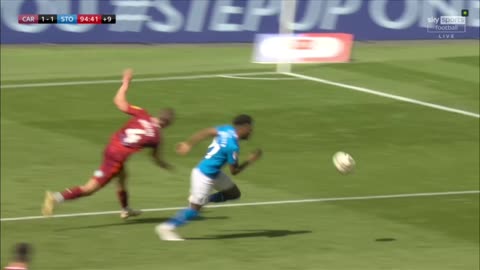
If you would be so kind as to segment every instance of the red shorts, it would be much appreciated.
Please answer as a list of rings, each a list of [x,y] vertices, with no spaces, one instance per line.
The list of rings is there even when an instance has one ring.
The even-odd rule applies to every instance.
[[[125,151],[123,146],[119,146],[114,144],[110,144],[105,148],[104,154],[103,161],[99,169],[94,172],[94,179],[102,186],[103,186],[109,183],[111,179],[118,175],[118,173],[124,168],[124,164],[128,157],[131,153],[129,151]]]

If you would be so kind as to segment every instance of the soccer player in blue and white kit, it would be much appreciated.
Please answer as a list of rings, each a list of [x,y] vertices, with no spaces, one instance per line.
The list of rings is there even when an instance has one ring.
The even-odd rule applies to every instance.
[[[233,125],[224,125],[213,128],[208,128],[195,133],[188,141],[177,144],[177,154],[185,155],[197,144],[203,140],[214,137],[203,160],[192,170],[191,177],[191,185],[189,201],[190,203],[189,207],[179,211],[176,215],[166,222],[161,224],[156,227],[156,232],[162,240],[171,241],[180,241],[184,240],[174,231],[179,227],[198,216],[200,209],[209,202],[218,203],[240,198],[241,193],[237,186],[221,169],[227,162],[232,175],[236,175],[260,158],[262,151],[258,149],[253,152],[246,161],[240,164],[238,161],[239,147],[238,140],[247,140],[253,129],[253,119],[248,115],[243,114],[234,118]],[[214,188],[218,192],[211,194]]]

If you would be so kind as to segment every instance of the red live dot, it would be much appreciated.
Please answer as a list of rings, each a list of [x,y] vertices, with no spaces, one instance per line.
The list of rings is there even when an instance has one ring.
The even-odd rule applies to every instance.
[[[21,24],[34,24],[38,23],[38,15],[32,14],[23,14],[18,16],[18,23]]]

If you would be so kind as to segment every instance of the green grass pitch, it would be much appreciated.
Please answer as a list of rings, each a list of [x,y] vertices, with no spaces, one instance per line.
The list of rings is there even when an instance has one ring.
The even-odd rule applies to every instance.
[[[173,106],[178,112],[177,123],[165,131],[166,159],[177,167],[174,173],[165,172],[154,166],[145,153],[136,154],[128,163],[131,206],[144,209],[185,206],[188,193],[190,170],[203,155],[208,142],[201,144],[187,157],[176,157],[173,146],[198,129],[228,122],[235,114],[247,112],[257,120],[252,141],[242,143],[241,159],[252,149],[261,147],[265,154],[262,160],[234,179],[244,193],[239,203],[381,195],[479,190],[479,118],[462,115],[310,81],[279,75],[256,75],[283,80],[253,80],[224,78],[182,79],[132,83],[128,97],[131,102],[154,112],[163,106]],[[118,214],[1,222],[1,267],[10,259],[11,246],[18,241],[31,241],[35,249],[32,269],[57,270],[197,269],[264,270],[296,269],[303,270],[479,270],[479,193],[442,196],[337,201],[216,208],[206,209],[199,220],[180,230],[180,234],[190,240],[181,243],[161,242],[154,233],[154,226],[172,215],[175,211],[148,212],[136,219],[121,221]],[[57,190],[84,183],[99,165],[102,150],[109,137],[127,118],[114,108],[112,97],[120,84],[114,83],[84,85],[7,88],[1,90],[1,218],[38,216],[45,190]],[[250,64],[251,45],[220,45],[216,46],[89,46],[1,47],[1,86],[30,83],[84,81],[118,79],[124,67],[133,67],[138,78],[273,71],[275,67]],[[376,90],[479,114],[479,41],[451,42],[421,42],[359,43],[354,47],[352,64],[296,65],[292,72]],[[62,205],[56,214],[80,213],[119,210],[114,188],[111,184],[93,196]],[[354,175],[342,176],[332,167],[331,156],[339,149],[351,153],[359,165]]]

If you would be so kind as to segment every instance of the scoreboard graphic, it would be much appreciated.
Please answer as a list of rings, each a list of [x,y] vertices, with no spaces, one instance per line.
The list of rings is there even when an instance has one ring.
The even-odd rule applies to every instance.
[[[116,24],[116,14],[23,14],[18,16],[18,23],[21,24]]]

